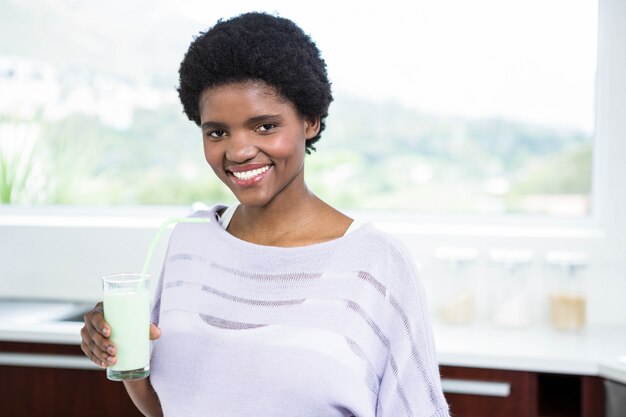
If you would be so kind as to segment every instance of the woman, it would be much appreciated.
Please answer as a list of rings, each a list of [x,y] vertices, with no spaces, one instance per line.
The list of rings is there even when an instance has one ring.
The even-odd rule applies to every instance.
[[[206,160],[220,180],[230,188],[240,204],[229,207],[219,206],[193,215],[212,219],[208,224],[179,224],[173,231],[153,305],[151,377],[124,384],[138,408],[146,415],[189,416],[449,416],[441,388],[424,293],[408,251],[397,241],[368,224],[358,224],[314,195],[304,183],[304,160],[323,132],[332,96],[325,65],[314,42],[290,20],[261,13],[248,13],[219,23],[193,41],[181,64],[179,94],[186,115],[201,127]],[[102,367],[115,363],[115,348],[107,337],[110,333],[99,305],[85,317],[82,348],[86,355]]]

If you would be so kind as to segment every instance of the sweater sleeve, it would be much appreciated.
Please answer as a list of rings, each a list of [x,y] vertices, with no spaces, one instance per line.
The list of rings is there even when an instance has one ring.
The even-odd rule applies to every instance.
[[[408,251],[400,242],[396,243],[389,265],[389,272],[393,274],[386,296],[390,306],[390,314],[387,318],[387,330],[388,356],[382,375],[377,404],[377,417],[449,417],[448,407],[442,391],[438,365],[436,359],[434,342],[425,291],[417,273],[415,265]]]

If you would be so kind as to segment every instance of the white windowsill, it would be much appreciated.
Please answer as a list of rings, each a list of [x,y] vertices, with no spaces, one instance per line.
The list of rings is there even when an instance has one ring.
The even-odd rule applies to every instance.
[[[606,234],[593,217],[578,219],[566,219],[535,216],[502,215],[489,218],[478,216],[440,216],[412,215],[390,212],[347,211],[346,214],[361,221],[373,222],[381,229],[392,234],[401,235],[421,235],[446,236],[551,238],[602,239]],[[186,216],[194,211],[190,206],[138,206],[112,207],[54,206],[30,207],[26,208],[6,206],[0,208],[0,226],[66,227],[71,228],[105,228],[152,229],[157,228],[168,218],[178,216]]]

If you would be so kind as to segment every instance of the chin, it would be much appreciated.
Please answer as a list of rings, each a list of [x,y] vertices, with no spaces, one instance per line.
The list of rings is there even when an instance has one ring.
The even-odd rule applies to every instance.
[[[249,195],[247,196],[240,193],[233,193],[241,205],[248,207],[258,208],[262,208],[268,205],[272,200],[272,198],[265,196],[253,195],[255,196]]]

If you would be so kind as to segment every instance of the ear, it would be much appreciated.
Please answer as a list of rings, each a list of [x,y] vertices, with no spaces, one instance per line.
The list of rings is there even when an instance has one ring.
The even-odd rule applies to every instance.
[[[314,137],[319,133],[320,129],[320,117],[310,118],[305,116],[304,123],[304,129],[306,140],[312,139]]]

